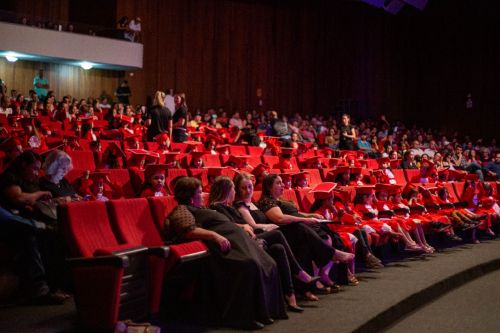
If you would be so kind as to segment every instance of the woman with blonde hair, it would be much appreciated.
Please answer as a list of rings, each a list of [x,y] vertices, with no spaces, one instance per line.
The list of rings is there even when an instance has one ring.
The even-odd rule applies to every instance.
[[[165,93],[161,91],[157,91],[153,101],[153,105],[146,114],[147,138],[148,141],[153,141],[156,136],[162,133],[171,133],[172,124],[172,120],[170,111],[165,107],[164,103]]]

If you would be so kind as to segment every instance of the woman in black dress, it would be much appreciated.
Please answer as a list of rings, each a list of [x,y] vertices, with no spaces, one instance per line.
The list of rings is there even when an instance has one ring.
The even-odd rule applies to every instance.
[[[314,214],[308,214],[300,213],[293,203],[288,201],[280,200],[284,189],[283,183],[280,176],[276,174],[270,174],[264,178],[262,195],[257,204],[258,209],[263,212],[268,220],[278,225],[285,236],[299,262],[309,273],[313,272],[312,262],[314,262],[319,269],[319,273],[322,283],[328,286],[335,286],[329,275],[333,262],[351,263],[354,259],[354,254],[343,251],[344,248],[341,241],[330,230],[319,223],[318,216]],[[303,240],[307,237],[307,241]]]
[[[292,252],[288,243],[281,232],[274,226],[273,230],[265,231],[259,228],[255,229],[256,223],[248,224],[237,209],[232,206],[235,196],[235,186],[229,177],[221,176],[216,178],[211,187],[209,196],[210,208],[215,210],[227,216],[233,222],[242,229],[274,258],[279,269],[282,286],[288,305],[289,311],[300,312],[304,310],[297,305],[294,289],[294,277],[296,283],[309,284],[314,284],[320,277],[312,277],[306,272],[300,266]]]
[[[209,265],[209,272],[204,276],[207,287],[208,298],[206,311],[211,319],[227,325],[255,329],[263,328],[265,324],[271,324],[274,318],[287,318],[280,285],[279,274],[275,261],[250,238],[244,230],[231,221],[224,215],[214,210],[202,208],[202,190],[200,181],[191,177],[183,177],[176,181],[174,189],[175,198],[179,204],[166,219],[167,238],[176,241],[196,239],[203,240],[210,250]]]
[[[355,150],[356,144],[355,146],[356,140],[356,133],[354,127],[350,123],[350,116],[347,114],[342,114],[342,125],[340,126],[339,147],[340,150]]]
[[[173,135],[172,140],[175,142],[184,142],[188,139],[186,126],[187,122],[188,113],[187,106],[184,93],[179,93],[174,96],[175,108],[176,106],[175,112],[173,116],[173,132],[172,130]]]
[[[172,122],[171,113],[175,110],[169,110],[164,104],[165,93],[158,91],[155,94],[152,108],[148,110],[147,117],[146,125],[148,126],[147,131],[147,137],[148,141],[153,141],[156,136],[162,133],[170,132],[172,127]]]

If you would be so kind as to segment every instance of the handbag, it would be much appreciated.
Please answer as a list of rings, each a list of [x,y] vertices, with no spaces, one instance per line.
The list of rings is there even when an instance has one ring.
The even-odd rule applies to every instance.
[[[57,224],[57,203],[52,200],[47,201],[37,201],[34,205],[33,218],[37,220],[45,223],[49,226],[55,227]]]

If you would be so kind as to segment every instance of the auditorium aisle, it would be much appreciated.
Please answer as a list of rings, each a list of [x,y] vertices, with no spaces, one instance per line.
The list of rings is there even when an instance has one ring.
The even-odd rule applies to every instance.
[[[500,332],[500,317],[498,314],[500,310],[500,269],[470,282],[452,291],[433,302],[409,315],[386,331],[388,333],[401,333],[399,332],[412,333],[422,332],[431,333],[445,333],[449,332],[457,333],[474,332],[478,333],[487,332]]]

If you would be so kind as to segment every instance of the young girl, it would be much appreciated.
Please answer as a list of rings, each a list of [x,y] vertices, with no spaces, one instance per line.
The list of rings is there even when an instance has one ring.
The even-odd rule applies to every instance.
[[[335,194],[334,190],[337,184],[329,182],[325,182],[314,187],[312,191],[315,200],[311,207],[310,212],[322,215],[328,220],[338,222],[326,225],[333,231],[340,235],[345,246],[354,254],[357,246],[362,253],[363,257],[368,268],[379,268],[384,267],[380,260],[373,255],[367,233],[362,229],[361,225],[348,223],[344,224],[342,221],[352,222],[354,220],[347,217],[348,213],[340,213],[335,206]],[[350,267],[351,271],[354,271],[354,267]]]
[[[167,195],[167,191],[165,187],[165,183],[166,175],[165,176],[166,164],[151,164],[146,167],[144,174],[145,180],[141,190],[140,197],[152,197],[165,196]]]
[[[432,253],[436,250],[428,244],[420,222],[418,219],[410,219],[409,213],[404,215],[395,213],[394,208],[404,208],[395,206],[392,200],[389,200],[389,195],[398,195],[399,197],[396,202],[400,201],[400,194],[401,190],[400,186],[394,185],[377,184],[376,188],[377,194],[377,208],[379,211],[379,216],[384,214],[384,212],[390,212],[386,216],[390,217],[390,224],[392,228],[399,231],[402,235],[408,250],[422,250],[427,253]],[[415,238],[416,242],[411,238],[410,231],[412,232]]]

